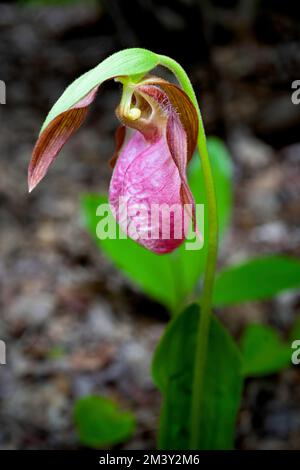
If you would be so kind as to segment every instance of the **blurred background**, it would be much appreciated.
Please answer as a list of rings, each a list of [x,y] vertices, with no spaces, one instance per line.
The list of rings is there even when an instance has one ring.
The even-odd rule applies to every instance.
[[[73,402],[78,397],[94,393],[112,397],[135,413],[138,425],[135,434],[122,448],[154,449],[160,398],[152,383],[149,370],[152,352],[169,318],[165,309],[145,296],[118,271],[97,248],[84,227],[80,217],[79,200],[81,193],[107,191],[111,172],[108,163],[114,148],[113,136],[117,123],[114,113],[121,92],[114,82],[104,84],[84,126],[68,144],[42,184],[29,196],[27,192],[27,167],[35,140],[47,112],[66,86],[78,76],[121,48],[138,46],[171,56],[181,63],[189,73],[199,99],[207,133],[224,139],[230,151],[234,166],[234,209],[231,227],[222,246],[220,265],[261,253],[282,253],[300,256],[300,107],[291,103],[292,82],[300,78],[300,11],[292,0],[151,0],[47,1],[0,2],[0,79],[6,83],[6,105],[0,105],[0,257],[1,308],[0,337],[7,345],[7,364],[0,367],[0,447],[6,449],[75,449],[80,447],[72,419]],[[300,449],[300,370],[295,368],[264,378],[247,380],[238,424],[236,446],[240,449]],[[282,295],[271,301],[247,304],[221,311],[222,320],[237,339],[245,324],[255,321],[271,324],[284,334],[291,326],[300,309],[300,293],[295,292]]]

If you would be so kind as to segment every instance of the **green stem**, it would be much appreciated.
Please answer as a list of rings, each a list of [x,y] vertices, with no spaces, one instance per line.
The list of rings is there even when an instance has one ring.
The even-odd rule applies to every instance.
[[[192,389],[191,418],[190,448],[195,449],[199,448],[202,423],[201,418],[201,407],[203,406],[204,380],[211,314],[212,310],[212,298],[218,250],[218,224],[217,209],[215,191],[211,167],[207,148],[205,132],[202,117],[194,90],[189,78],[183,68],[174,60],[166,56],[159,56],[159,63],[172,71],[187,94],[193,103],[198,113],[199,123],[198,139],[197,141],[204,178],[207,201],[207,212],[208,227],[207,258],[204,277],[203,291],[201,301],[201,318],[198,326],[196,347],[194,375]]]

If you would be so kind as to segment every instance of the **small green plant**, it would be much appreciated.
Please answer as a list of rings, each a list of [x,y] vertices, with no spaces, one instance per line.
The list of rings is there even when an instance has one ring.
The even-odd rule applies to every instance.
[[[148,294],[166,306],[172,317],[154,355],[152,370],[154,381],[162,393],[163,401],[158,440],[158,447],[166,449],[231,449],[234,444],[234,429],[245,376],[273,372],[288,364],[287,348],[272,331],[255,327],[246,331],[240,350],[224,327],[214,315],[213,308],[269,298],[284,290],[300,287],[300,260],[279,256],[268,256],[247,260],[240,265],[228,267],[216,274],[216,264],[219,239],[229,223],[232,199],[230,158],[224,144],[216,138],[206,139],[199,107],[191,82],[182,67],[172,59],[144,49],[128,49],[114,54],[73,82],[66,90],[50,111],[44,123],[29,166],[29,189],[33,189],[43,177],[65,143],[83,122],[89,106],[95,98],[99,87],[103,81],[114,78],[122,85],[122,97],[116,113],[122,125],[116,135],[116,152],[111,162],[114,167],[109,193],[111,216],[118,221],[122,230],[130,238],[102,239],[96,241],[113,262]],[[96,447],[120,441],[130,434],[133,422],[101,399],[90,398],[76,405],[75,418],[82,441]],[[148,213],[151,202],[161,202],[169,207],[175,202],[184,221],[178,236],[173,236],[176,230],[175,215],[171,222],[172,235],[163,238],[160,218],[157,225],[149,225]],[[99,219],[96,208],[107,201],[107,196],[89,195],[82,198],[83,213],[90,232],[95,236]],[[186,250],[185,216],[199,238],[204,235],[203,250]],[[138,233],[134,233],[115,202],[119,196],[129,197],[130,223],[134,222]],[[165,67],[175,75],[179,85],[175,85],[148,73],[159,65]],[[200,203],[204,204],[204,228],[195,217],[195,206]],[[157,228],[159,237],[148,237],[149,228]],[[101,425],[104,418],[110,423],[106,429]],[[257,354],[260,349],[264,360]],[[198,149],[192,160],[196,145]]]
[[[135,419],[131,412],[120,410],[117,404],[111,400],[102,396],[90,395],[77,400],[74,409],[74,419],[81,443],[87,446],[97,448],[104,448],[122,442],[127,439],[133,434],[135,427]]]

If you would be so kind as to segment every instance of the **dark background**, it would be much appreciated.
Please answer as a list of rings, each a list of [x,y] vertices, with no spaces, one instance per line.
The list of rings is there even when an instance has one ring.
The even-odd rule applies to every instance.
[[[151,355],[167,321],[167,314],[161,306],[149,300],[121,275],[97,249],[83,227],[79,212],[79,197],[84,192],[107,191],[110,175],[108,161],[113,151],[113,136],[117,123],[114,113],[120,91],[114,83],[104,84],[84,127],[68,144],[45,180],[31,196],[27,194],[27,167],[35,140],[46,113],[68,84],[80,74],[93,67],[108,55],[124,47],[139,46],[169,55],[181,63],[190,75],[199,99],[207,133],[221,136],[229,147],[234,165],[235,204],[232,225],[221,249],[220,264],[228,264],[258,253],[282,253],[300,256],[300,166],[300,107],[291,103],[292,82],[300,77],[300,15],[297,3],[290,0],[223,1],[177,0],[164,1],[146,0],[108,0],[96,2],[32,2],[0,3],[0,77],[7,85],[7,104],[0,106],[0,238],[0,272],[1,294],[0,338],[7,342],[7,365],[0,367],[0,447],[18,449],[79,448],[71,417],[74,399],[92,393],[108,395],[135,412],[139,423],[136,435],[123,448],[154,448],[160,397],[152,384],[149,373]],[[239,417],[236,446],[241,449],[300,449],[300,369],[295,368],[267,378],[248,380]],[[285,335],[300,310],[300,294],[295,292],[282,295],[272,301],[247,304],[220,313],[225,324],[238,339],[245,324],[255,321],[269,323]]]

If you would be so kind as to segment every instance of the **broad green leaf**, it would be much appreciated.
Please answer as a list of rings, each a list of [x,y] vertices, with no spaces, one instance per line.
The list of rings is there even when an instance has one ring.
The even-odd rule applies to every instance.
[[[290,333],[290,338],[289,336],[290,341],[296,340],[300,340],[300,317],[299,315],[296,319],[294,324]]]
[[[206,247],[199,250],[187,250],[189,243],[185,243],[171,254],[165,255],[155,255],[131,240],[109,239],[101,240],[97,239],[97,243],[109,257],[130,279],[138,284],[147,294],[160,302],[173,312],[179,312],[188,299],[193,297],[195,287],[203,272],[205,263]],[[219,213],[224,228],[228,220],[230,211],[231,191],[231,167],[229,158],[223,144],[217,139],[213,138],[208,141],[215,179],[218,184],[218,197],[228,202],[219,205]],[[106,196],[87,195],[82,198],[82,211],[90,233],[96,238],[96,228],[100,218],[95,215],[98,204],[107,202]],[[203,175],[201,171],[199,155],[195,155],[189,170],[189,181],[196,201],[200,204],[205,204]]]
[[[169,255],[159,256],[147,250],[129,238],[123,239],[118,238],[113,240],[109,238],[101,240],[96,237],[96,229],[100,218],[96,216],[96,211],[99,204],[108,202],[106,196],[90,195],[82,197],[83,214],[85,218],[87,226],[91,234],[96,238],[96,242],[115,264],[119,268],[128,275],[128,277],[134,281],[148,294],[172,310],[176,309],[176,305],[179,300],[179,290],[175,289],[173,268]],[[110,215],[111,219],[114,216]]]
[[[241,264],[229,267],[220,272],[216,279],[214,291],[214,305],[220,306],[240,303],[250,301],[266,299],[271,297],[285,290],[292,289],[300,287],[300,261],[297,259],[274,255],[261,257],[248,260]]]
[[[258,376],[271,374],[277,372],[291,364],[291,346],[283,342],[276,331],[272,328],[268,326],[259,324],[252,324],[247,327],[241,339],[241,346],[243,361],[243,372],[244,376]]]
[[[269,326],[258,324],[252,324],[247,326],[243,334],[241,341],[241,346],[243,358],[243,372],[245,376],[256,376],[265,375],[278,372],[282,369],[291,365],[292,350],[291,346],[294,340],[300,340],[300,318],[297,318],[287,341],[282,341],[276,330]]]
[[[186,298],[194,289],[194,287],[204,271],[207,253],[208,228],[206,207],[207,203],[203,174],[201,170],[200,158],[197,151],[188,167],[188,179],[196,204],[204,204],[204,246],[201,250],[187,251],[184,245],[179,248],[176,261],[177,271],[182,273],[181,286],[182,290],[186,293]],[[214,180],[218,207],[218,216],[221,236],[227,227],[230,220],[232,205],[232,166],[229,154],[223,142],[218,137],[208,137],[207,142]]]
[[[200,314],[198,305],[192,305],[172,320],[166,330],[155,352],[152,369],[153,379],[163,394],[163,400],[159,441],[159,447],[165,449],[189,449],[189,422],[194,365],[197,328]],[[202,430],[197,449],[229,449],[233,447],[235,423],[240,401],[242,388],[241,356],[233,340],[217,319],[213,316],[210,329],[204,388],[204,397],[201,409],[201,416]]]
[[[42,127],[41,132],[46,128],[50,121],[60,114],[68,109],[80,100],[94,88],[100,85],[107,80],[117,76],[142,74],[146,73],[157,66],[159,60],[157,55],[149,50],[138,48],[132,48],[120,51],[108,57],[95,67],[82,75],[69,85],[64,92],[51,109]]]
[[[74,409],[74,419],[79,436],[81,442],[89,447],[98,448],[105,448],[112,445],[117,444],[126,440],[131,436],[135,428],[135,419],[131,412],[127,411],[121,411],[116,403],[104,397],[94,395],[82,398],[76,401]]]

